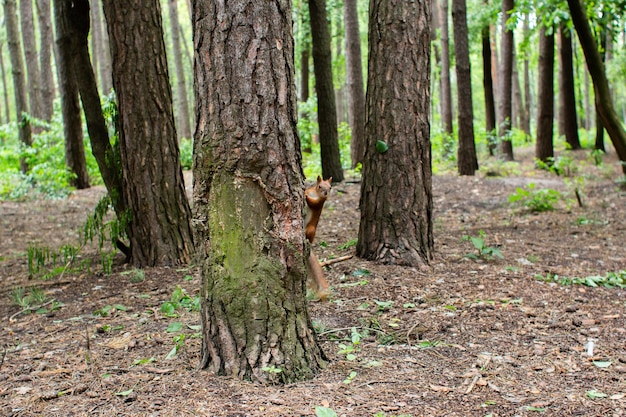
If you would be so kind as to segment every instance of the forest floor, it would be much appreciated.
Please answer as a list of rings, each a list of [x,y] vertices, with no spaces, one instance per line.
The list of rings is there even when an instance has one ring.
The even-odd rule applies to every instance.
[[[328,407],[341,416],[626,416],[626,289],[584,285],[595,279],[603,283],[626,269],[626,195],[616,183],[621,171],[613,153],[605,157],[604,167],[593,166],[586,151],[571,154],[575,176],[567,178],[533,168],[531,153],[517,155],[524,162],[504,165],[493,163],[494,170],[509,169],[509,176],[459,177],[453,173],[433,177],[435,257],[428,270],[378,264],[353,257],[329,266],[326,273],[333,288],[329,303],[310,302],[310,311],[329,364],[314,380],[282,386],[264,386],[195,370],[199,362],[198,313],[185,309],[199,292],[200,280],[197,269],[148,268],[142,272],[126,267],[116,256],[111,274],[103,274],[95,245],[83,247],[78,261],[50,279],[29,278],[27,251],[34,246],[56,252],[64,245],[79,245],[79,230],[104,192],[101,187],[75,192],[67,199],[0,202],[0,344],[0,415],[7,416],[114,416],[314,416],[316,406]],[[319,226],[317,241],[327,244],[316,248],[320,261],[352,254],[355,246],[344,245],[357,237],[359,183],[336,184]],[[558,201],[556,210],[539,213],[509,203],[508,196],[534,182],[536,189],[557,190],[570,201]],[[30,314],[14,302],[36,292],[43,293],[43,311]],[[571,192],[575,177],[586,179],[579,187],[583,207],[579,206]],[[484,231],[483,255],[463,236],[479,237]],[[177,317],[169,317],[161,308],[174,297]],[[537,279],[558,276],[570,285]],[[176,344],[180,345],[175,356],[165,359]],[[496,248],[503,257],[490,258]]]

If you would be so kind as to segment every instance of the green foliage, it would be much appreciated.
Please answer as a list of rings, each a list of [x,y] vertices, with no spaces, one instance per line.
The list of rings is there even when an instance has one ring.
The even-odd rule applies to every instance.
[[[180,158],[182,169],[187,170],[191,170],[193,165],[193,140],[184,138],[180,142],[179,146],[180,148]]]
[[[348,249],[357,245],[358,241],[358,239],[354,238],[356,239],[352,239],[345,243],[339,246],[338,245],[338,250],[344,250]]]
[[[464,235],[462,239],[465,241],[470,241],[474,247],[476,253],[465,254],[465,257],[476,260],[477,259],[482,259],[491,260],[497,257],[501,259],[504,258],[499,249],[494,247],[488,246],[485,243],[485,239],[486,235],[483,230],[479,230],[478,236],[474,236]]]
[[[553,157],[548,158],[545,162],[538,159],[535,160],[536,166],[540,169],[548,171],[557,175],[558,176],[570,177],[575,175],[578,171],[578,166],[577,168],[576,161],[570,156],[566,154],[565,155],[561,155],[555,158]]]
[[[200,296],[191,297],[178,285],[173,292],[169,301],[163,303],[160,309],[163,314],[168,317],[178,317],[177,310],[182,309],[189,311],[193,311],[197,312],[200,311]]]
[[[626,288],[626,270],[622,270],[617,272],[608,272],[603,276],[598,275],[583,277],[574,277],[560,276],[556,274],[547,273],[546,275],[536,274],[535,279],[546,282],[554,282],[566,286],[575,284],[579,285],[583,285],[591,287],[597,287],[602,286],[608,288]]]
[[[356,360],[356,355],[360,350],[359,346],[362,338],[362,335],[357,331],[356,327],[351,327],[351,337],[349,343],[339,343],[338,345],[339,349],[338,354],[341,355],[345,355],[346,360],[351,361]]]
[[[20,314],[30,314],[31,312],[35,312],[39,314],[44,314],[58,309],[65,305],[59,302],[58,302],[53,299],[49,300],[45,292],[38,287],[32,287],[29,292],[23,287],[16,287],[11,292],[10,296],[12,304],[21,308]],[[49,309],[44,307],[50,305],[51,305]]]
[[[315,413],[316,417],[337,417],[337,415],[335,411],[329,408],[321,406],[316,406],[315,409]]]
[[[67,244],[62,246],[57,250],[52,250],[48,247],[41,247],[34,245],[29,246],[27,251],[28,261],[28,266],[29,278],[38,277],[46,279],[56,276],[64,272],[76,258],[82,248]]]
[[[528,209],[532,212],[542,212],[555,210],[555,205],[564,198],[560,192],[552,189],[535,189],[535,183],[530,183],[526,189],[519,187],[517,188],[515,193],[509,196],[509,203],[516,203]]]

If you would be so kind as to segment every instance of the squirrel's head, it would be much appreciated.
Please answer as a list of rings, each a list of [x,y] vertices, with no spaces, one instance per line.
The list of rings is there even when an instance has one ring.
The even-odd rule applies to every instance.
[[[331,189],[332,177],[330,177],[326,180],[323,180],[321,176],[318,175],[316,189],[318,196],[325,198],[329,195]]]

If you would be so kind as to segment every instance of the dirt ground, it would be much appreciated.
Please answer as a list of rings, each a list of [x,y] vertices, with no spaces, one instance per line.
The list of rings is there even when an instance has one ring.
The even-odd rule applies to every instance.
[[[616,184],[620,171],[613,154],[605,157],[605,168],[594,167],[583,152],[574,154],[577,176],[584,176],[585,184],[580,187],[583,208],[575,202],[568,179],[530,168],[530,156],[507,177],[438,175],[433,178],[435,258],[428,270],[377,264],[353,257],[326,267],[333,291],[330,302],[309,304],[320,342],[331,363],[312,381],[282,386],[264,386],[195,370],[199,361],[198,314],[183,307],[176,310],[177,317],[170,317],[161,308],[180,286],[189,302],[199,293],[200,279],[196,268],[131,270],[116,257],[111,275],[104,274],[94,245],[82,248],[78,260],[62,273],[45,280],[28,277],[27,248],[37,246],[56,251],[64,244],[79,245],[79,230],[103,193],[102,187],[76,192],[62,201],[36,200],[0,203],[0,317],[3,326],[0,335],[0,416],[183,416],[315,416],[317,406],[329,407],[340,416],[622,416],[626,414],[626,289],[569,285],[539,280],[535,275],[569,277],[603,276],[626,269],[626,195]],[[355,253],[347,242],[357,238],[359,183],[336,184],[318,229],[317,241],[327,243],[317,249],[321,261]],[[508,196],[529,183],[562,192],[572,201],[559,203],[557,210],[535,214],[509,203]],[[48,303],[40,313],[29,314],[15,303],[16,287],[43,289]],[[463,236],[478,237],[482,229],[486,248],[498,249],[504,258],[467,257],[478,252]],[[179,346],[176,356],[166,359],[177,339]]]

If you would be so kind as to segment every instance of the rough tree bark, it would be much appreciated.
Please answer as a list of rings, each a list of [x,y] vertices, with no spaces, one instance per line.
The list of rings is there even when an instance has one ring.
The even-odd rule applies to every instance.
[[[407,265],[422,265],[432,260],[433,246],[432,213],[432,181],[429,113],[430,107],[430,1],[410,2],[388,0],[372,0],[370,5],[369,36],[369,64],[367,93],[366,150],[363,167],[360,204],[361,216],[356,252],[358,256],[387,263]]]
[[[161,12],[158,0],[129,0],[125,1],[105,0],[103,4],[110,40],[113,69],[113,82],[118,104],[118,113],[120,152],[123,180],[123,188],[130,213],[128,227],[130,243],[130,262],[137,267],[183,264],[190,261],[193,250],[193,243],[190,222],[191,213],[185,192],[174,120],[171,89],[169,82],[162,27]]]
[[[41,71],[42,115],[43,119],[47,121],[51,121],[54,110],[55,87],[53,74],[52,55],[53,36],[51,18],[51,5],[50,0],[37,0],[37,4],[40,38],[39,62]]]
[[[452,99],[450,75],[450,60],[449,43],[448,4],[449,0],[439,0],[440,6],[439,20],[441,31],[441,116],[444,132],[447,136],[444,140],[444,144],[448,143],[453,132],[453,118]]]
[[[483,84],[485,107],[485,128],[487,133],[489,154],[494,156],[496,149],[496,117],[492,71],[490,29],[489,25],[485,25],[482,30],[482,51],[483,73]]]
[[[296,122],[296,101],[293,60],[292,14],[290,2],[261,2],[253,0],[237,0],[217,3],[211,0],[195,0],[193,9],[197,130],[194,139],[194,221],[203,281],[201,316],[203,331],[201,367],[218,374],[272,383],[287,382],[310,378],[319,372],[326,362],[316,340],[305,300],[306,260],[308,250],[303,231],[304,184]],[[266,370],[279,369],[280,373]]]
[[[43,120],[42,105],[42,98],[41,79],[36,44],[35,39],[32,0],[19,0],[21,32],[22,36],[28,86],[28,90],[29,108],[32,116]]]
[[[336,107],[332,71],[332,64],[330,31],[327,19],[326,0],[308,0],[311,26],[315,82],[315,87],[318,103],[318,117],[320,148],[322,171],[324,178],[332,177],[334,183],[343,181],[343,171],[339,152]]]

